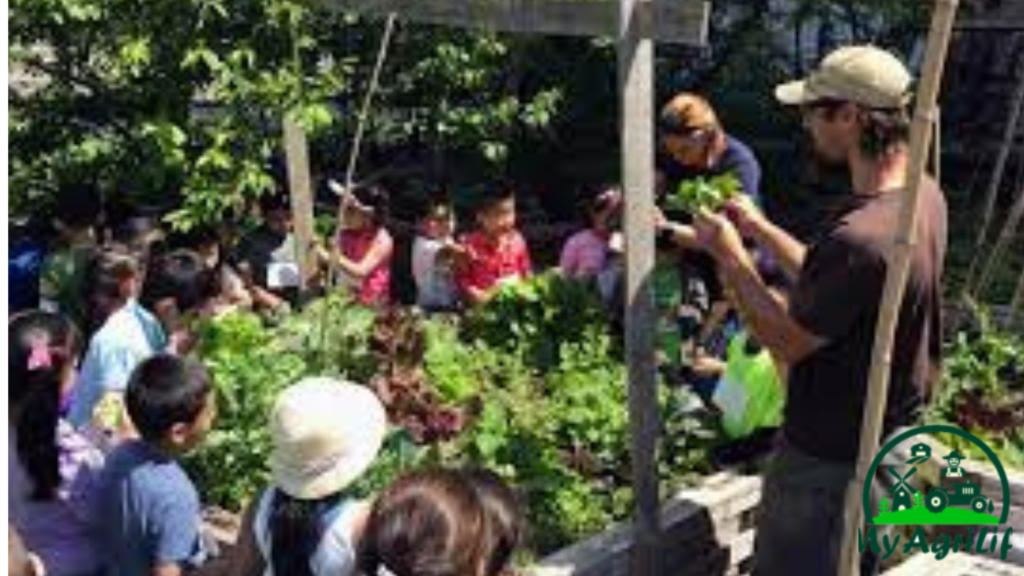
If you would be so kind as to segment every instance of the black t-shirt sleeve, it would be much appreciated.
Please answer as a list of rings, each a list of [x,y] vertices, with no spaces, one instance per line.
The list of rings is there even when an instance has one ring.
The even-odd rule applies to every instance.
[[[845,335],[863,314],[876,314],[881,300],[885,277],[885,261],[881,256],[848,239],[839,237],[828,237],[813,247],[808,253],[791,302],[791,314],[801,326],[818,336],[827,340],[837,339]]]

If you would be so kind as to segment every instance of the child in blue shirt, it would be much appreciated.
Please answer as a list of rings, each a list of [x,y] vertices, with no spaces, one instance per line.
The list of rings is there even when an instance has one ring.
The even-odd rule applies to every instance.
[[[90,265],[87,278],[92,324],[99,327],[90,340],[78,377],[71,394],[68,419],[77,429],[96,423],[103,429],[117,428],[121,413],[119,407],[113,422],[97,422],[94,418],[97,414],[97,408],[109,400],[120,406],[129,377],[137,365],[154,354],[166,348],[168,341],[159,320],[137,302],[143,272],[138,258],[125,247],[111,246],[104,249]]]
[[[146,360],[133,373],[126,392],[127,411],[141,439],[122,442],[109,457],[103,476],[100,509],[103,520],[100,541],[106,576],[178,576],[200,565],[206,557],[200,534],[200,499],[194,486],[176,460],[198,445],[210,430],[216,412],[214,394],[209,373],[200,365],[177,357],[161,354]]]

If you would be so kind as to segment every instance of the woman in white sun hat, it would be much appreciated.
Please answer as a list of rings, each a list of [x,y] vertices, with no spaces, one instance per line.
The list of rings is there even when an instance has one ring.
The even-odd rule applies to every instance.
[[[273,484],[246,511],[232,572],[236,575],[339,576],[354,574],[356,544],[369,511],[369,505],[346,496],[345,490],[369,468],[377,455],[387,431],[386,412],[375,394],[364,386],[323,378],[310,378],[301,381],[283,391],[276,401],[270,420],[273,447],[270,460]]]

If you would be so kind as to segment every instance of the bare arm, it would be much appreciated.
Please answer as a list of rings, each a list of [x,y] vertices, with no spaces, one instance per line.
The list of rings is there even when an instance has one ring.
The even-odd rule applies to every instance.
[[[802,269],[806,254],[806,246],[783,229],[768,220],[746,195],[742,195],[730,201],[727,208],[729,215],[743,235],[750,238],[760,247],[768,252],[778,263],[789,280],[795,281]]]
[[[340,253],[335,254],[337,264],[347,274],[357,279],[363,279],[381,264],[385,260],[390,257],[393,250],[393,241],[389,233],[384,232],[378,234],[370,248],[363,258],[357,261],[346,257]]]
[[[155,565],[151,571],[151,576],[184,576],[185,573],[181,566],[177,563],[164,563]]]
[[[797,363],[824,344],[824,340],[803,328],[789,313],[786,304],[775,296],[762,280],[749,253],[743,248],[741,239],[735,228],[725,219],[716,215],[705,215],[698,220],[698,231],[701,236],[708,239],[705,243],[717,260],[729,286],[734,290],[737,307],[755,338],[767,348],[776,360],[788,366]]]

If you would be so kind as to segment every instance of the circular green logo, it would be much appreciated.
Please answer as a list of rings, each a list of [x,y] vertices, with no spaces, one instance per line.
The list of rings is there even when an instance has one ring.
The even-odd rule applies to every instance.
[[[1010,495],[1009,484],[1004,468],[995,453],[977,437],[961,429],[945,425],[928,425],[907,430],[890,440],[876,456],[868,470],[863,490],[863,507],[867,525],[886,524],[1005,524],[1008,520],[1010,509]],[[889,471],[897,482],[889,492],[893,499],[883,498],[880,507],[879,519],[872,513],[870,504],[871,486],[879,465],[884,457],[900,443],[915,436],[940,432],[947,433],[966,439],[978,447],[989,459],[999,476],[1002,489],[1002,510],[997,523],[995,517],[984,514],[994,512],[994,504],[989,496],[983,494],[978,483],[972,481],[967,473],[962,470],[961,463],[967,458],[955,450],[944,456],[935,455],[947,463],[940,479],[940,486],[932,489],[926,494],[915,491],[908,481],[917,469],[916,465],[902,474],[890,466]],[[924,443],[913,446],[908,465],[922,463],[931,456],[931,447]]]

